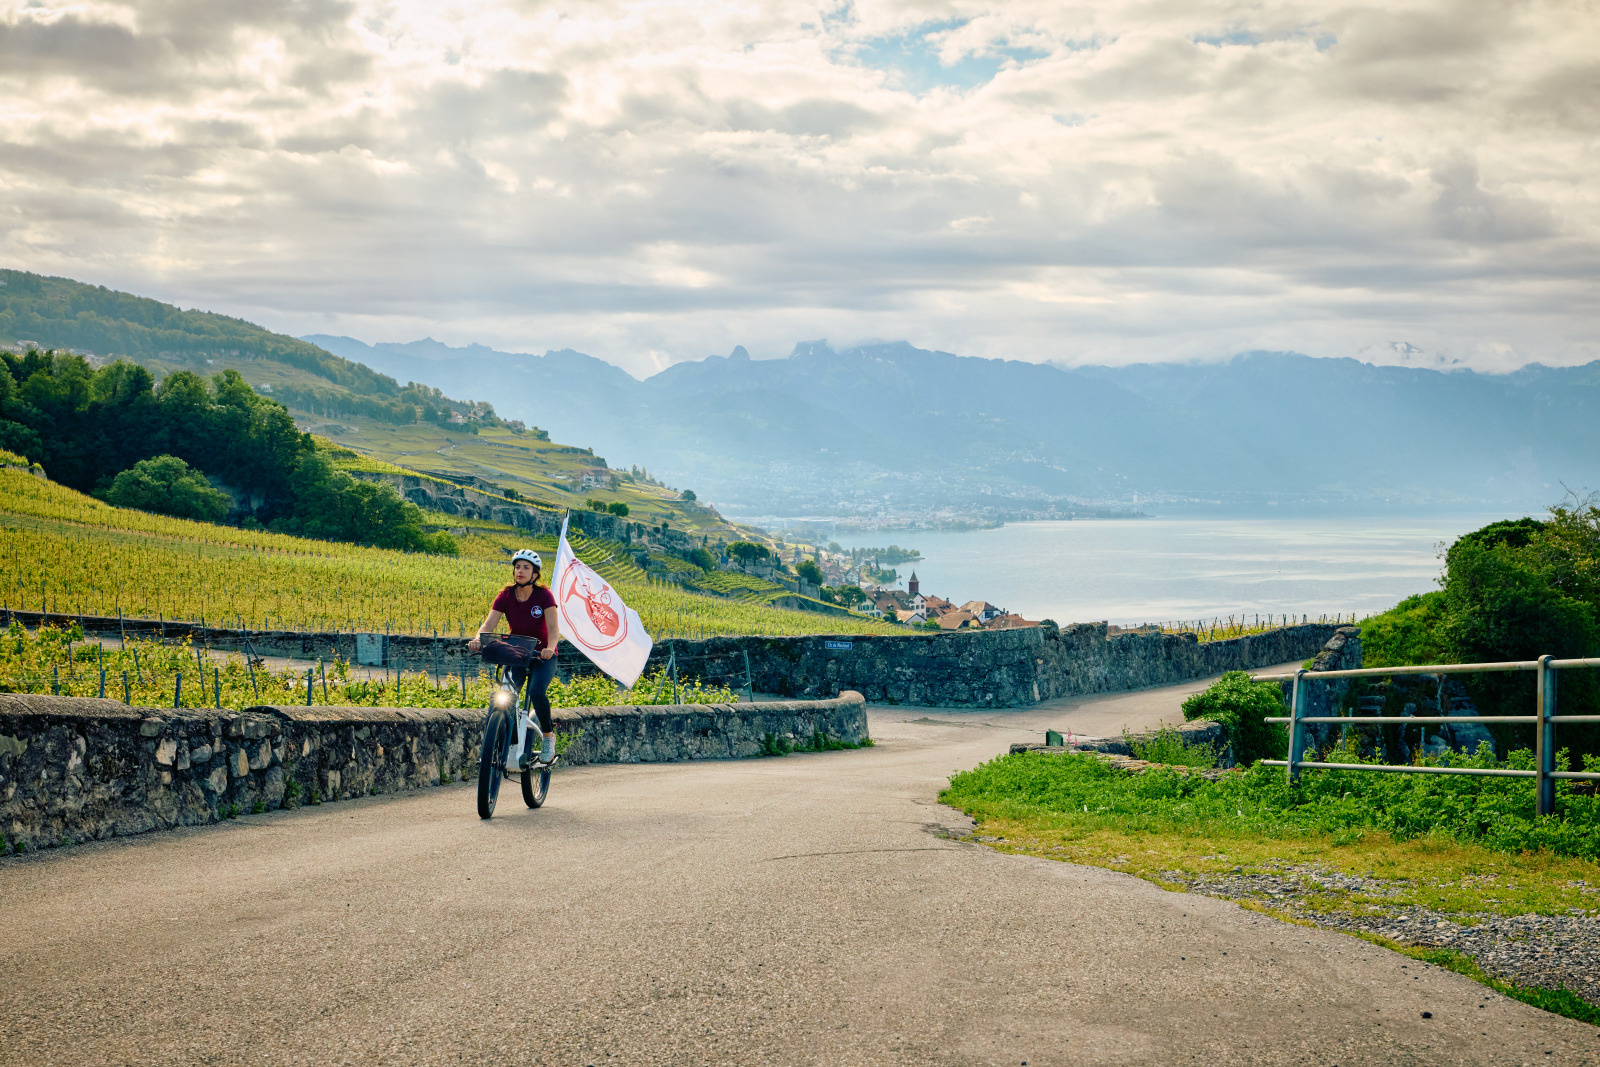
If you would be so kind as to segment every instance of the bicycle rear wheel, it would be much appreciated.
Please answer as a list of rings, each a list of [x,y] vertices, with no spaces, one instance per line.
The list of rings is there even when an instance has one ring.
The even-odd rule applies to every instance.
[[[483,730],[477,794],[477,808],[480,819],[490,819],[494,812],[503,775],[509,718],[503,710],[492,710],[486,718]]]
[[[527,806],[531,809],[540,808],[546,799],[551,775],[551,767],[547,765],[540,766],[536,761],[521,775],[521,786],[523,798]]]

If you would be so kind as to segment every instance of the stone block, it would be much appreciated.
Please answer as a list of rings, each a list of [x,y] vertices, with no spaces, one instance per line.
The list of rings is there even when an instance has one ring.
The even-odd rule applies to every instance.
[[[250,764],[247,754],[243,748],[230,749],[228,768],[235,778],[244,778],[249,774]]]
[[[272,751],[270,742],[264,740],[253,746],[247,746],[244,751],[251,751],[248,760],[248,768],[252,770],[263,770],[272,763]]]
[[[177,739],[167,738],[160,742],[156,749],[155,756],[156,763],[163,766],[169,767],[174,763],[178,747]]]
[[[227,768],[218,765],[205,780],[206,785],[212,793],[220,795],[227,788],[228,782]]]
[[[207,744],[203,744],[190,750],[190,760],[196,764],[202,764],[210,761],[213,756],[213,750],[211,745]]]
[[[165,729],[167,724],[166,720],[156,717],[151,717],[142,720],[139,733],[141,737],[150,738],[159,736]]]

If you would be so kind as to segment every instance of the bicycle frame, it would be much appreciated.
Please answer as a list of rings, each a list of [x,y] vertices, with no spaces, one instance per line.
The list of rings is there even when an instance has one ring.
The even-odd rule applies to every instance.
[[[532,696],[528,678],[524,678],[521,688],[519,709],[519,694],[509,678],[509,667],[494,663],[494,690],[490,698],[491,707],[509,712],[518,711],[512,717],[517,725],[500,762],[507,773],[519,773],[517,753],[524,751],[527,740],[527,732],[536,725],[532,720]],[[519,635],[479,632],[480,644],[485,644],[490,640],[507,640],[514,644],[537,640]],[[532,649],[537,655],[537,643]]]

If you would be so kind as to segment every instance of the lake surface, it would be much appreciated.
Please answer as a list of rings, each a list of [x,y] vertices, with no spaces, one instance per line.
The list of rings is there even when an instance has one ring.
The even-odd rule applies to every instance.
[[[981,531],[875,531],[836,537],[844,547],[898,544],[922,551],[922,561],[897,566],[903,583],[915,569],[922,590],[960,603],[979,598],[1031,619],[1050,618],[1062,623],[1104,620],[1120,624],[1207,619],[1241,614],[1369,614],[1382,611],[1406,596],[1437,589],[1443,543],[1506,515],[1415,518],[1187,519],[1093,520],[1019,523]]]

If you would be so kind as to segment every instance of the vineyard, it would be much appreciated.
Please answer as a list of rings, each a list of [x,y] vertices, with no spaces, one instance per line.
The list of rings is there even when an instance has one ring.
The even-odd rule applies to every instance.
[[[483,708],[493,685],[486,674],[481,677],[413,672],[367,678],[355,677],[346,661],[338,660],[303,670],[270,670],[240,657],[212,652],[187,643],[123,642],[119,648],[84,642],[82,630],[45,627],[33,635],[15,621],[0,637],[0,691],[110,698],[143,707],[215,708],[235,711],[260,704],[432,708]],[[632,689],[620,689],[606,675],[582,675],[554,681],[547,692],[554,707],[691,703],[732,703],[740,698],[734,689],[680,677],[676,692],[666,669],[641,677]]]
[[[1242,614],[1217,617],[1209,620],[1177,621],[1146,624],[1140,627],[1127,627],[1126,630],[1147,630],[1168,633],[1195,633],[1201,642],[1230,639],[1258,634],[1285,627],[1310,623],[1338,625],[1356,625],[1357,615],[1295,615],[1271,613]]]
[[[225,627],[465,635],[480,623],[492,596],[506,582],[505,548],[530,541],[527,535],[476,529],[462,539],[460,558],[407,553],[211,525],[116,508],[16,469],[0,469],[0,602],[12,607],[67,613],[192,620]],[[687,594],[676,585],[651,581],[636,567],[623,545],[573,536],[573,549],[611,582],[656,638],[745,634],[892,633],[897,629],[871,620],[816,615],[737,600]],[[554,539],[530,539],[541,552],[553,558]]]

